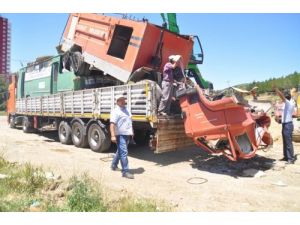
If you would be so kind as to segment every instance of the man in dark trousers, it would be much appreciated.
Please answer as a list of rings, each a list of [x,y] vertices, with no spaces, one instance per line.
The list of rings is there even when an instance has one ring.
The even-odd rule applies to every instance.
[[[162,115],[166,115],[170,114],[170,110],[172,98],[173,91],[174,75],[173,73],[175,68],[178,66],[179,61],[182,57],[179,55],[173,55],[169,56],[169,62],[166,63],[163,69],[162,91],[162,95],[158,110],[158,114]]]
[[[280,97],[284,104],[281,120],[282,124],[282,128],[283,148],[283,152],[284,158],[280,160],[285,161],[287,161],[287,164],[293,164],[295,160],[294,154],[294,150],[292,141],[292,137],[293,129],[294,129],[292,117],[294,110],[295,106],[294,101],[291,100],[291,95],[289,91],[286,91],[283,93],[276,87],[273,84],[273,88],[279,97]]]

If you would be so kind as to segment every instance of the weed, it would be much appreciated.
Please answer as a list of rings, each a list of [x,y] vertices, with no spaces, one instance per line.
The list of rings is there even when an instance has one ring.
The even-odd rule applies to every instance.
[[[146,199],[136,199],[132,197],[128,196],[127,196],[120,199],[114,204],[112,204],[110,209],[111,211],[128,212],[153,212],[168,211],[166,206],[164,206],[161,204],[162,206],[158,206],[158,205],[154,200]]]
[[[67,204],[71,211],[82,212],[95,211],[93,212],[100,211],[107,211],[107,208],[104,202],[101,194],[100,191],[92,187],[92,183],[90,179],[86,176],[82,178],[84,179],[83,180],[79,180],[76,176],[71,179],[71,184],[73,187],[72,193],[67,197]]]
[[[1,156],[0,157],[0,171],[1,171],[6,168],[8,168],[6,167],[10,164]]]
[[[73,188],[71,192],[64,198],[57,201],[57,198],[47,192],[48,190],[49,183],[45,177],[45,174],[41,168],[34,168],[31,164],[26,164],[23,166],[6,161],[3,156],[0,155],[0,172],[9,176],[8,177],[0,180],[0,212],[28,211],[33,202],[37,201],[40,203],[39,210],[51,212],[73,211],[80,212],[103,212],[110,211],[133,212],[146,212],[171,211],[162,204],[157,204],[157,202],[153,200],[141,199],[136,199],[129,196],[126,196],[111,202],[103,198],[103,194],[100,190],[100,184],[85,175],[79,178],[75,176],[71,178],[69,186]]]
[[[62,207],[58,205],[56,200],[52,199],[48,199],[45,203],[43,208],[44,208],[46,212],[60,212],[69,211],[66,207]]]
[[[12,200],[8,200],[2,199],[0,201],[0,212],[17,212],[28,211],[29,208],[33,200],[30,198],[22,196],[18,196],[20,197],[16,197]]]
[[[41,168],[33,168],[30,164],[26,163],[25,166],[24,170],[22,172],[22,177],[24,177],[25,181],[23,185],[23,191],[29,194],[33,194],[34,193],[45,186],[47,182],[46,177],[45,179],[44,173]]]

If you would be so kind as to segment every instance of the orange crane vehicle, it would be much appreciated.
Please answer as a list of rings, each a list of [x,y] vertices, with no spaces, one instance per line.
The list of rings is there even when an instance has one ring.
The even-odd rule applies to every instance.
[[[270,118],[264,114],[255,114],[247,104],[236,95],[215,100],[206,96],[198,84],[191,82],[186,83],[176,94],[177,99],[173,103],[176,115],[167,117],[159,116],[157,112],[161,89],[162,70],[170,55],[181,55],[183,67],[188,71],[189,63],[194,65],[203,63],[203,52],[199,53],[200,59],[193,55],[194,40],[192,35],[183,35],[168,30],[164,27],[152,24],[145,20],[137,21],[129,19],[96,14],[86,14],[74,13],[69,16],[60,45],[57,48],[59,55],[51,58],[44,58],[21,69],[8,90],[10,94],[8,112],[10,126],[14,127],[21,124],[25,133],[37,130],[50,123],[51,127],[58,130],[58,135],[62,144],[73,144],[78,147],[85,147],[89,145],[93,151],[102,152],[109,149],[110,143],[109,125],[110,111],[115,105],[116,96],[121,93],[126,92],[127,106],[132,115],[136,142],[146,141],[150,139],[149,144],[156,153],[178,150],[194,144],[210,153],[222,153],[231,160],[247,159],[253,157],[261,144],[266,146],[272,144],[272,139],[267,129],[270,124]]]

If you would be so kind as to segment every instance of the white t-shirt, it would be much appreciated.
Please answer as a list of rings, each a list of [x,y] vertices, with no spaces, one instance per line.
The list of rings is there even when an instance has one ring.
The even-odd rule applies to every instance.
[[[110,122],[115,124],[116,130],[115,129],[116,134],[114,135],[133,135],[132,121],[131,116],[132,116],[130,112],[128,111],[126,107],[124,107],[122,108],[117,105],[115,109],[111,112],[110,118]]]
[[[284,103],[284,105],[282,115],[282,123],[286,123],[291,122],[293,121],[292,116],[295,109],[295,101],[291,99],[290,101],[286,99]]]

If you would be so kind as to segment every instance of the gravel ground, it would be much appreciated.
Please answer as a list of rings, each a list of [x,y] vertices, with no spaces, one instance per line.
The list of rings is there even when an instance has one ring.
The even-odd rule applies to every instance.
[[[275,141],[274,146],[266,151],[259,151],[255,158],[238,162],[231,162],[222,156],[211,156],[195,147],[189,149],[157,155],[146,147],[130,146],[129,161],[131,170],[135,175],[135,180],[129,180],[121,177],[121,173],[110,170],[111,157],[115,150],[113,146],[109,153],[95,153],[88,149],[82,149],[60,144],[56,132],[49,132],[41,134],[24,134],[21,129],[10,129],[6,123],[6,117],[0,116],[0,152],[9,161],[22,163],[29,162],[36,166],[41,166],[46,170],[50,170],[66,179],[74,175],[79,175],[87,172],[90,176],[99,181],[112,197],[126,192],[138,197],[146,197],[160,200],[173,207],[175,211],[296,211],[300,211],[300,159],[293,165],[287,165],[278,161],[282,156],[282,143],[280,135],[280,126],[273,121],[271,129]],[[248,169],[260,170],[256,177],[244,177],[244,171],[254,172]],[[300,154],[300,143],[294,143],[295,153]]]

